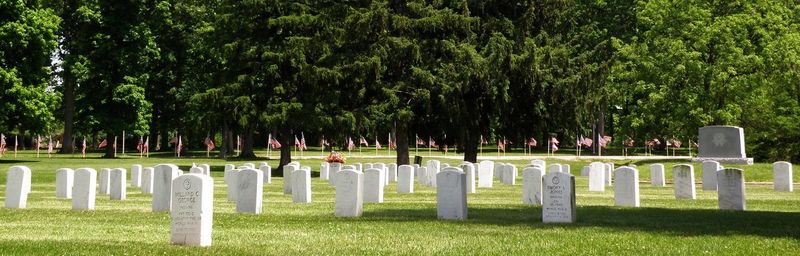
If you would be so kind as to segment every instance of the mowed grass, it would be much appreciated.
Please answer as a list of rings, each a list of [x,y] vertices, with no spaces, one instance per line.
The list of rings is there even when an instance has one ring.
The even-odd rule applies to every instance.
[[[477,193],[468,195],[469,216],[467,221],[443,221],[436,218],[435,189],[415,184],[415,194],[397,194],[395,182],[385,188],[385,204],[364,204],[364,216],[359,218],[337,218],[333,216],[335,191],[326,181],[312,179],[313,204],[293,204],[289,195],[282,195],[282,177],[273,177],[272,184],[265,185],[263,214],[257,215],[235,213],[235,204],[226,200],[226,187],[222,178],[225,163],[266,162],[276,168],[277,160],[225,160],[204,158],[152,158],[146,159],[130,156],[119,159],[79,158],[60,156],[36,158],[28,151],[16,158],[7,155],[0,160],[0,198],[5,199],[6,172],[11,165],[25,165],[33,169],[32,188],[26,209],[0,209],[0,254],[18,254],[41,255],[62,254],[103,255],[110,254],[151,255],[155,254],[210,255],[232,254],[241,255],[359,255],[363,254],[454,255],[648,254],[668,255],[707,254],[796,255],[800,249],[800,196],[796,193],[781,193],[773,191],[771,165],[767,163],[750,166],[730,166],[745,169],[747,208],[745,212],[721,211],[717,209],[717,193],[700,189],[701,169],[695,164],[698,200],[675,200],[671,184],[666,187],[650,187],[648,161],[615,161],[616,165],[637,164],[640,171],[641,208],[615,207],[612,186],[602,193],[588,192],[588,179],[580,176],[580,168],[590,161],[564,161],[546,159],[548,163],[569,163],[577,182],[577,224],[542,224],[541,207],[521,205],[521,176],[513,187],[494,181],[494,188],[480,188]],[[176,163],[186,172],[192,163],[211,163],[215,186],[212,247],[202,248],[170,245],[170,219],[168,213],[151,213],[151,196],[142,194],[138,188],[129,187],[126,201],[110,201],[107,195],[98,195],[96,211],[72,212],[70,199],[55,199],[55,170],[62,167],[78,168],[129,167],[137,163],[150,166],[160,163]],[[395,159],[361,159],[352,156],[347,163],[391,162]],[[318,171],[320,160],[301,160],[301,164]],[[683,162],[665,162],[667,179],[671,180],[671,166]],[[458,165],[459,160],[441,159],[445,164]],[[530,161],[510,161],[521,168]]]

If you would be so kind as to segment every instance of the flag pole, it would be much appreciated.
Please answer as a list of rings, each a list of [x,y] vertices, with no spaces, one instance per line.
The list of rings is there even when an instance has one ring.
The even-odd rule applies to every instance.
[[[378,141],[378,137],[377,135],[375,136],[376,140],[375,149],[376,147],[375,152],[376,152],[375,155],[378,156],[378,143],[377,145]]]
[[[428,144],[429,150],[429,157],[432,156],[432,149],[431,138],[429,135],[429,146]]]
[[[123,134],[122,138],[123,136],[122,147],[122,153],[121,153],[124,157],[125,153],[125,130],[123,130]]]
[[[415,134],[415,143],[414,141],[415,147],[415,155],[418,155],[418,141],[419,139],[417,134]]]

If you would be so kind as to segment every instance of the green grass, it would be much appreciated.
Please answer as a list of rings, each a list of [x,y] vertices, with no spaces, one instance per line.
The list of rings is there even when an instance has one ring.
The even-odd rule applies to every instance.
[[[282,178],[274,176],[272,184],[265,186],[263,213],[259,215],[237,214],[233,203],[227,202],[225,186],[221,178],[224,160],[200,158],[161,158],[83,159],[64,156],[35,159],[27,152],[16,159],[7,155],[0,160],[0,197],[5,198],[6,172],[11,165],[26,165],[33,170],[33,185],[26,210],[0,209],[0,254],[30,254],[34,255],[73,254],[93,255],[116,254],[150,255],[155,254],[250,254],[265,255],[390,254],[461,255],[638,254],[679,255],[700,254],[795,255],[800,247],[800,197],[796,193],[780,193],[772,191],[770,163],[750,166],[731,166],[745,169],[748,212],[717,211],[716,193],[698,190],[698,200],[674,200],[672,187],[657,188],[649,185],[648,161],[634,161],[640,170],[641,208],[613,207],[613,188],[601,193],[588,193],[587,177],[577,177],[577,224],[541,224],[541,207],[521,205],[521,176],[514,187],[497,183],[490,189],[479,189],[477,194],[468,194],[469,214],[467,222],[436,220],[435,189],[416,185],[414,195],[397,195],[395,183],[385,189],[385,204],[365,204],[363,218],[334,218],[334,190],[327,182],[314,178],[312,184],[313,204],[292,204],[290,196],[282,194]],[[96,211],[74,212],[69,200],[55,198],[55,169],[62,167],[125,167],[138,163],[148,166],[166,162],[178,164],[185,171],[193,162],[211,164],[215,183],[213,243],[208,249],[169,245],[169,214],[150,212],[150,196],[142,195],[138,188],[128,187],[128,200],[112,201],[98,194]],[[548,163],[570,163],[574,175],[589,161],[560,161],[549,159]],[[360,159],[351,156],[347,162],[390,162],[394,159]],[[320,160],[304,160],[300,163],[317,171]],[[668,181],[671,176],[671,166],[681,162],[666,162]],[[700,182],[700,167],[696,164],[695,175]],[[530,161],[510,161],[520,167]],[[455,166],[459,160],[442,160]],[[237,161],[230,163],[259,162],[266,160]],[[617,165],[629,164],[629,161],[616,161]],[[273,167],[277,166],[277,160],[268,160]]]

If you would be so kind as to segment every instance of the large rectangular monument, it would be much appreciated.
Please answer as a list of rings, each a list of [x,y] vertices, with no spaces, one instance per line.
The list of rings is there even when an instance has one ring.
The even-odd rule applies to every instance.
[[[699,128],[699,143],[698,156],[691,161],[700,162],[711,160],[722,163],[741,164],[753,165],[753,158],[747,158],[745,151],[745,147],[744,132],[743,128],[734,126],[708,126]]]

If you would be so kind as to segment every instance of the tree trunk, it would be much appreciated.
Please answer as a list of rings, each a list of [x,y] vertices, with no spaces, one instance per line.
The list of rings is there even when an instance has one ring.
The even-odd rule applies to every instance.
[[[399,122],[402,124],[398,124],[396,128],[396,146],[397,144],[396,151],[397,152],[396,163],[398,165],[409,165],[409,151],[408,130],[407,125],[402,122]]]
[[[231,155],[231,149],[230,144],[232,143],[231,140],[231,134],[229,126],[227,122],[223,122],[222,137],[222,143],[220,144],[219,157],[223,159],[225,159],[230,153]]]
[[[19,130],[20,135],[19,140],[20,145],[19,148],[21,150],[26,150],[26,146],[25,139],[26,129],[25,131],[24,127],[20,127]]]
[[[598,112],[598,117],[597,122],[595,126],[595,132],[593,144],[593,153],[599,156],[602,155],[602,150],[600,146],[600,138],[602,138],[604,134],[604,128],[605,122],[604,113],[600,112]]]
[[[249,125],[245,128],[243,137],[241,138],[242,142],[241,154],[240,152],[239,157],[240,158],[256,158],[256,155],[254,154],[253,147],[254,142],[253,141],[253,133],[252,125]]]
[[[107,140],[107,144],[105,150],[105,156],[104,154],[103,158],[115,158],[115,150],[113,146],[114,141],[114,137],[112,133],[107,131],[106,140]]]
[[[283,166],[288,165],[292,161],[291,157],[292,149],[290,145],[293,145],[293,139],[291,130],[287,128],[281,128],[279,132],[280,134],[280,140],[282,144],[281,147],[281,155],[278,168],[277,167],[278,176],[282,176],[283,171],[282,170]]]
[[[64,111],[64,133],[62,139],[62,147],[59,153],[66,154],[70,154],[74,153],[73,146],[73,125],[74,103],[74,80],[73,80],[69,70],[65,70],[63,73],[64,79],[64,93],[63,97]]]
[[[468,127],[466,130],[463,143],[464,147],[464,161],[472,162],[473,163],[477,163],[478,149],[478,145],[480,144],[479,137],[475,137],[476,133],[472,132]]]

